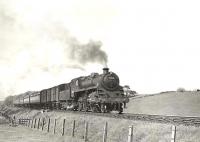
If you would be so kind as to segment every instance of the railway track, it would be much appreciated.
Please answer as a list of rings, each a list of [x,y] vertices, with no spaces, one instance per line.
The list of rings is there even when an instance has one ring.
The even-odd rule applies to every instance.
[[[200,125],[200,117],[190,117],[174,116],[158,115],[139,114],[130,114],[126,113],[122,115],[116,114],[115,114],[117,118],[125,119],[134,120],[153,122],[159,123],[172,124],[177,125],[194,126],[199,127]]]
[[[158,123],[172,124],[176,125],[180,125],[191,126],[200,127],[200,117],[189,117],[177,116],[161,115],[157,115],[139,114],[135,114],[125,113],[121,114],[115,113],[100,113],[84,112],[80,112],[74,111],[76,112],[66,111],[68,113],[78,114],[85,115],[97,116],[102,117],[106,117],[118,119],[122,119],[133,120],[142,121]],[[62,111],[60,112],[66,112],[64,111],[60,110]]]

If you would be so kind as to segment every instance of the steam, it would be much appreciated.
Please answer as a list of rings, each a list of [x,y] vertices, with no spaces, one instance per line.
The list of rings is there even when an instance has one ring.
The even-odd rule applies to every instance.
[[[77,41],[75,40],[74,42],[73,40],[70,46],[70,59],[75,60],[76,60],[80,63],[84,65],[90,62],[95,62],[103,64],[107,63],[107,55],[101,48],[102,43],[100,41],[96,41],[96,42],[91,40],[87,43],[85,44],[81,44]]]
[[[50,36],[51,40],[58,41],[63,44],[64,52],[68,59],[73,60],[71,61],[76,62],[76,64],[71,66],[71,65],[68,67],[72,67],[79,68],[83,69],[83,66],[87,65],[89,63],[98,63],[104,66],[107,66],[108,58],[106,52],[101,49],[102,45],[102,42],[100,41],[89,40],[87,43],[81,43],[78,39],[71,35],[70,34],[68,31],[62,24],[58,23],[54,23],[47,28],[45,26],[44,30],[45,32],[49,33],[48,35]]]

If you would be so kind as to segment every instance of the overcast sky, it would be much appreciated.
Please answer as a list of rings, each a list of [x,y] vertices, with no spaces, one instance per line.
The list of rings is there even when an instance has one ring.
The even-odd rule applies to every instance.
[[[110,0],[29,0],[0,0],[0,100],[6,96],[21,93],[30,90],[38,90],[67,82],[76,77],[90,74],[92,72],[102,72],[102,68],[107,64],[110,69],[118,74],[122,85],[129,85],[134,90],[140,93],[152,93],[170,90],[175,90],[179,87],[183,87],[189,90],[200,88],[200,70],[198,61],[200,60],[199,52],[200,42],[200,4],[198,0],[189,1],[183,0],[170,0],[166,1],[162,0],[124,0],[122,1]]]

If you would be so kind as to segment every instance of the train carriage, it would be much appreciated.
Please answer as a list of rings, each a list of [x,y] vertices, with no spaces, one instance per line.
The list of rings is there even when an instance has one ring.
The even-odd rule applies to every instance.
[[[59,106],[59,99],[58,86],[54,86],[56,87],[53,87],[49,89],[51,94],[51,98],[52,108],[57,108],[58,110]]]
[[[47,106],[47,90],[45,89],[43,90],[41,90],[40,93],[40,99],[41,101],[40,100],[41,106],[42,108],[46,108]]]
[[[23,106],[24,102],[23,96],[20,96],[19,99],[19,106]]]
[[[19,107],[20,105],[20,96],[19,96],[15,97],[15,98],[13,102],[14,106],[15,106]]]
[[[24,101],[23,105],[28,106],[30,105],[30,97],[31,96],[27,95],[23,97]]]
[[[60,107],[63,109],[68,109],[72,107],[71,104],[72,106],[73,97],[72,99],[71,92],[71,87],[69,83],[64,83],[66,84],[62,84],[58,86],[59,97]]]
[[[53,109],[52,108],[51,96],[51,92],[50,88],[46,90],[47,92],[46,91],[47,95],[47,100],[46,104],[47,108]]]
[[[37,107],[37,108],[41,107],[40,94],[40,92],[35,92],[31,94],[30,97],[30,107]]]

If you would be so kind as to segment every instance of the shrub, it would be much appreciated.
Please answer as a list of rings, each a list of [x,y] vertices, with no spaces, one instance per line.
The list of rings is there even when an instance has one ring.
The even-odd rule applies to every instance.
[[[9,97],[6,97],[4,101],[4,105],[9,106],[13,106],[13,98],[15,97],[11,96],[7,96]]]
[[[180,87],[180,88],[177,89],[177,92],[185,92],[186,91],[185,88]]]

